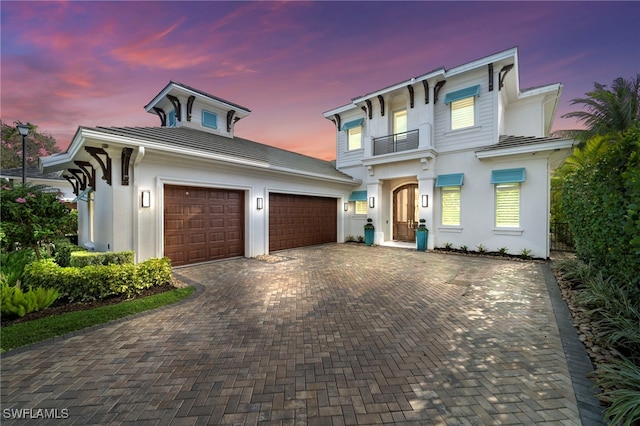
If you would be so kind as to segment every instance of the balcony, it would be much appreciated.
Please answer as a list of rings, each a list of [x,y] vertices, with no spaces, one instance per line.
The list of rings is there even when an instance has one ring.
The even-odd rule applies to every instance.
[[[373,156],[405,151],[410,150],[417,149],[419,145],[419,129],[409,131],[373,139]]]

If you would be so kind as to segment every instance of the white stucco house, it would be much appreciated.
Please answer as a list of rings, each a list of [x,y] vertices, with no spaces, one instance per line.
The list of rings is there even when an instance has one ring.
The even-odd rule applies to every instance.
[[[507,247],[513,254],[525,248],[538,257],[549,256],[549,174],[568,154],[573,141],[548,137],[562,85],[557,84],[525,90],[519,88],[517,53],[515,48],[449,70],[442,68],[354,99],[346,105],[323,113],[336,125],[336,163],[329,162],[240,138],[234,135],[237,122],[251,115],[247,108],[172,80],[144,107],[147,112],[158,115],[160,126],[144,128],[80,127],[65,153],[41,158],[41,169],[46,172],[62,170],[77,194],[79,217],[79,243],[99,251],[135,250],[138,260],[168,255],[175,266],[238,256],[252,257],[283,249],[329,242],[342,242],[349,236],[361,236],[366,218],[373,218],[378,245],[394,241],[414,241],[418,219],[425,219],[430,232],[428,248],[449,244],[473,248],[480,244],[489,249]]]

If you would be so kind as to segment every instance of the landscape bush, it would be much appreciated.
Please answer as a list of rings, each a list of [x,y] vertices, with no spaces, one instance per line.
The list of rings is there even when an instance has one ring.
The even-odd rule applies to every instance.
[[[69,266],[82,268],[88,266],[111,265],[134,264],[134,251],[108,252],[99,252],[77,251],[70,252]]]
[[[55,241],[52,246],[52,251],[53,257],[56,263],[60,266],[65,267],[70,266],[71,253],[76,252],[85,252],[88,250],[86,248],[78,246],[72,243],[66,238],[62,238]]]
[[[51,259],[40,260],[27,265],[24,274],[24,283],[36,287],[53,288],[59,291],[60,296],[71,302],[78,301],[88,301],[107,298],[111,296],[122,295],[129,297],[153,286],[157,286],[171,283],[172,275],[170,259],[166,258],[159,259],[150,259],[135,265],[131,263],[104,265],[91,265],[83,267],[60,267]]]
[[[0,285],[1,289],[0,314],[3,317],[18,316],[22,317],[28,313],[42,310],[48,307],[58,298],[59,294],[56,289],[50,289],[39,287],[34,288],[30,286],[29,291],[23,292],[19,286],[11,286],[5,282]]]

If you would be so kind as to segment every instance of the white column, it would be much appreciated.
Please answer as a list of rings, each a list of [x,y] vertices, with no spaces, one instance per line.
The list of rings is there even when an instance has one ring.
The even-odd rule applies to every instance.
[[[367,183],[367,193],[368,213],[367,217],[372,219],[375,229],[374,244],[380,244],[384,239],[383,224],[381,223],[382,193],[382,186],[380,180],[375,180],[377,181]],[[374,207],[371,207],[372,197],[373,199]]]

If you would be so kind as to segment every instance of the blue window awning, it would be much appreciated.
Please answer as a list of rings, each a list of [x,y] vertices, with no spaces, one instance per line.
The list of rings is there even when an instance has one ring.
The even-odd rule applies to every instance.
[[[341,130],[343,131],[348,130],[353,128],[362,126],[363,120],[362,118],[359,119],[347,122],[344,124],[343,125]]]
[[[367,199],[367,191],[365,190],[363,191],[353,191],[350,196],[348,201],[366,201]]]
[[[514,168],[510,169],[492,170],[491,175],[491,184],[510,183],[516,183],[525,181],[525,168]]]
[[[463,99],[479,95],[480,89],[480,85],[476,85],[467,88],[452,92],[446,93],[444,103],[446,104]]]
[[[464,174],[462,173],[458,173],[456,174],[448,174],[438,175],[437,177],[435,187],[462,186]]]

